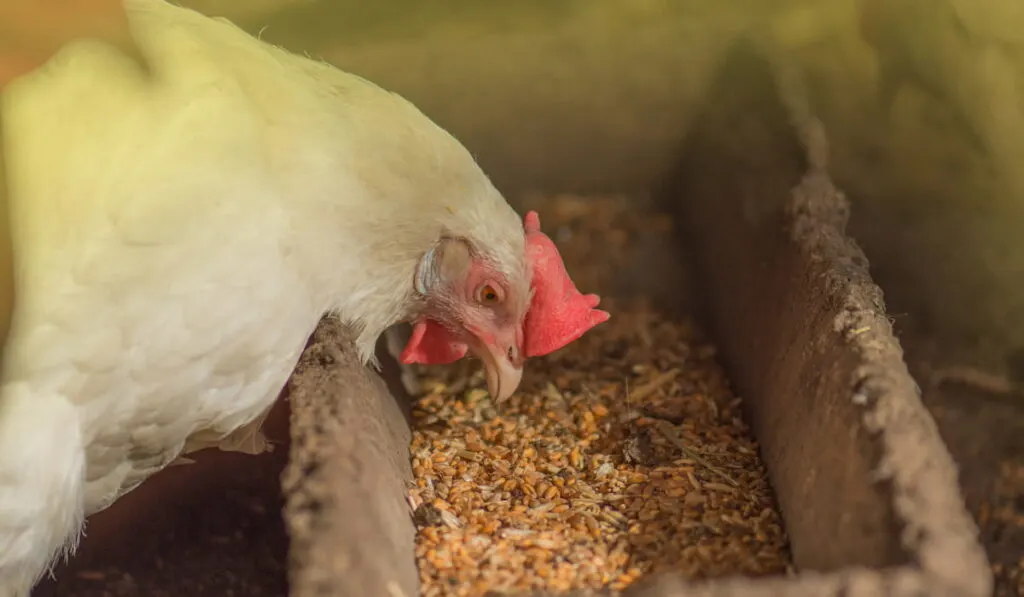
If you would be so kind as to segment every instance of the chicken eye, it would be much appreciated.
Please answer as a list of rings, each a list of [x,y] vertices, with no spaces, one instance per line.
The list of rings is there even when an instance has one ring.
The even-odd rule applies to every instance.
[[[492,285],[484,285],[479,291],[478,295],[480,302],[489,304],[498,302],[500,300],[500,296],[497,290]]]

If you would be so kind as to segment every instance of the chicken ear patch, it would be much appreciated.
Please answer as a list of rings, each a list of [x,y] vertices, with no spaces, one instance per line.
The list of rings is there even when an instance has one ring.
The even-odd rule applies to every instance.
[[[422,364],[431,365],[450,364],[464,357],[468,351],[468,346],[459,340],[445,327],[430,319],[421,319],[414,324],[412,334],[399,359],[404,364]]]
[[[534,293],[530,307],[524,322],[524,356],[531,357],[546,355],[559,349],[579,338],[595,326],[608,320],[611,314],[596,308],[601,300],[596,294],[583,295],[577,289],[567,273],[562,259],[553,241],[540,230],[539,214],[531,210],[524,218],[528,257],[532,264],[533,272],[532,284]]]

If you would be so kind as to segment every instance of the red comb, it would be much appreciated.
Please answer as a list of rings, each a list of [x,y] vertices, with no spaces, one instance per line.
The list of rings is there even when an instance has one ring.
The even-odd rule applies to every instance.
[[[524,324],[525,347],[524,356],[531,357],[552,353],[579,338],[593,327],[609,319],[609,313],[596,309],[601,299],[595,294],[582,295],[576,288],[565,269],[564,264],[553,241],[540,230],[539,215],[534,211],[529,211],[524,218],[528,257],[533,264],[533,276],[532,281],[534,293]]]
[[[445,327],[429,319],[422,319],[414,324],[413,332],[405,348],[400,356],[400,361],[404,364],[449,364],[461,359],[468,351],[468,346],[454,337],[452,333]]]

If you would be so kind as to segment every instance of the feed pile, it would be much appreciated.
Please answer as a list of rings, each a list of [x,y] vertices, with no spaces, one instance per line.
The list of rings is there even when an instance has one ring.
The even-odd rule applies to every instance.
[[[621,590],[647,574],[674,570],[694,579],[736,575],[783,574],[788,566],[787,542],[757,446],[741,416],[741,400],[733,394],[712,347],[692,322],[655,311],[641,299],[620,300],[606,295],[602,304],[613,318],[560,352],[529,362],[520,390],[505,404],[492,402],[478,363],[465,361],[450,367],[420,367],[421,393],[414,406],[414,433],[411,450],[415,480],[407,495],[418,530],[417,554],[424,597],[472,597],[541,590],[557,593],[586,588]],[[629,246],[643,234],[671,234],[671,219],[639,210],[626,199],[559,197],[546,200],[540,210],[543,225],[557,242],[568,269],[582,292],[608,292],[618,268],[644,266],[628,262]]]

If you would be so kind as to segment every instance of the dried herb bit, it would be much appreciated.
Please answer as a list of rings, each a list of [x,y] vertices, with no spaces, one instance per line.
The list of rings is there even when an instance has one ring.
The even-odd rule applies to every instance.
[[[655,463],[655,456],[650,435],[645,429],[636,434],[627,438],[623,443],[622,455],[625,463],[631,465],[636,465],[649,466]]]
[[[443,522],[441,511],[430,503],[424,503],[417,508],[413,514],[413,521],[418,527],[435,526],[441,525]]]

